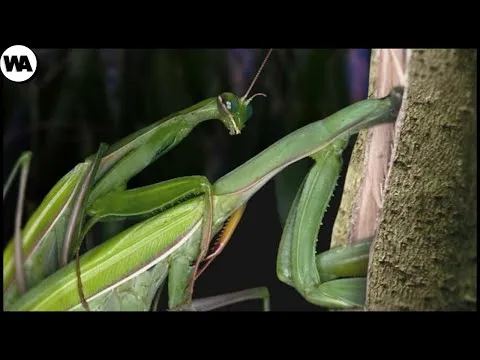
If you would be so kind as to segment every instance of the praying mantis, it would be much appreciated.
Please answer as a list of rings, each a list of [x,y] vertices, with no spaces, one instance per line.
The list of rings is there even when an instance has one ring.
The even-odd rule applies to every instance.
[[[28,260],[24,263],[28,291],[19,295],[15,279],[14,242],[4,251],[4,310],[57,310],[108,309],[112,302],[108,296],[129,282],[152,276],[152,283],[163,283],[168,273],[169,308],[173,310],[207,310],[237,301],[255,298],[263,299],[265,311],[269,308],[268,289],[260,288],[204,299],[192,300],[194,281],[226,245],[250,198],[274,176],[291,164],[306,157],[311,157],[316,161],[303,183],[291,208],[280,244],[277,272],[280,279],[293,286],[309,301],[318,305],[335,308],[361,307],[364,294],[366,265],[368,258],[368,242],[352,247],[337,249],[315,256],[314,246],[320,222],[338,176],[341,164],[339,157],[351,135],[364,128],[383,122],[395,120],[400,105],[401,89],[396,88],[385,98],[360,101],[326,118],[301,128],[278,141],[262,152],[211,185],[203,176],[183,177],[136,189],[125,190],[126,180],[177,144],[201,121],[218,117],[229,129],[231,134],[238,134],[252,114],[250,101],[255,95],[247,99],[250,88],[242,99],[228,93],[205,101],[137,132],[110,147],[100,146],[98,153],[77,166],[56,185],[27,224],[22,234],[23,248],[37,250],[36,261]],[[127,217],[148,217],[82,255],[76,264],[72,259],[79,241],[97,221],[110,221]],[[212,254],[207,254],[212,236],[223,230]],[[37,244],[40,236],[53,238],[43,251]],[[62,225],[61,236],[44,228]],[[83,227],[82,210],[91,217]],[[149,289],[147,298],[152,301],[154,289]],[[30,161],[27,155],[18,164]]]

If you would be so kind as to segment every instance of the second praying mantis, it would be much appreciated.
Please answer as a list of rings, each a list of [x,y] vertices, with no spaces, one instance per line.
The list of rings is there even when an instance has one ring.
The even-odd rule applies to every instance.
[[[149,142],[149,132],[155,132],[157,124],[133,134],[107,150],[102,145],[96,156],[81,164],[55,186],[38,211],[57,211],[49,220],[68,223],[57,250],[50,250],[40,260],[60,258],[61,268],[55,272],[44,268],[51,263],[45,262],[38,273],[38,263],[26,262],[28,291],[20,296],[13,290],[17,284],[14,280],[14,241],[4,253],[4,292],[12,291],[10,301],[4,303],[5,310],[80,310],[84,307],[97,310],[112,308],[122,286],[135,280],[138,287],[147,287],[140,302],[148,310],[156,289],[168,274],[169,308],[175,310],[207,310],[238,301],[255,298],[264,299],[264,308],[268,310],[268,291],[264,288],[246,290],[238,293],[191,301],[194,281],[226,244],[248,201],[264,184],[290,164],[305,157],[313,157],[315,164],[305,179],[291,207],[280,244],[277,272],[280,279],[293,286],[311,303],[332,308],[345,308],[362,306],[364,299],[366,265],[368,261],[368,242],[356,246],[334,249],[316,256],[315,245],[320,222],[331,195],[341,168],[341,154],[351,135],[364,128],[383,122],[394,121],[401,103],[401,89],[396,88],[385,98],[360,101],[330,116],[293,132],[211,185],[206,178],[200,176],[179,178],[137,189],[125,190],[126,180],[158,156],[174,146],[176,139],[184,137],[188,131],[170,134],[174,139],[164,138]],[[239,132],[251,114],[250,100],[230,94],[224,94],[182,114],[186,124],[190,116],[204,114],[205,118],[221,118],[233,133]],[[78,268],[72,258],[72,252],[78,245],[66,245],[81,238],[96,221],[106,221],[135,216],[149,217],[80,256]],[[41,235],[26,236],[33,225],[51,226],[33,215],[22,234],[24,249]],[[207,255],[212,237],[224,227],[226,221],[227,225],[212,254]],[[83,227],[83,210],[91,217]],[[63,219],[59,214],[69,202]],[[133,298],[129,292],[122,299]]]

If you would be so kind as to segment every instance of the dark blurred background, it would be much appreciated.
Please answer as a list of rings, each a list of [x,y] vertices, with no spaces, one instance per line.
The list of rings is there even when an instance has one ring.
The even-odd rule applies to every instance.
[[[3,124],[3,178],[4,182],[22,151],[30,150],[34,152],[27,185],[25,219],[32,213],[55,183],[75,165],[96,151],[100,142],[114,143],[123,137],[168,115],[228,90],[243,96],[269,49],[177,49],[173,50],[105,49],[33,49],[37,56],[38,66],[35,78],[27,83],[18,85],[2,78],[1,105]],[[129,188],[142,186],[181,176],[204,174],[213,182],[295,129],[329,115],[353,102],[366,98],[368,86],[369,49],[275,49],[252,91],[266,93],[268,98],[257,97],[253,101],[254,113],[241,135],[232,137],[218,120],[206,122],[197,127],[179,146],[151,165],[128,183]],[[250,200],[244,216],[228,246],[196,283],[194,297],[203,297],[260,286],[267,286],[271,293],[272,310],[310,311],[322,309],[306,302],[296,291],[279,281],[276,276],[276,259],[283,223],[290,203],[311,162],[307,159],[291,166],[269,183]],[[329,249],[331,231],[338,208],[345,174],[344,170],[320,231],[318,251]],[[15,183],[4,204],[4,246],[13,233],[13,221],[18,182]],[[127,225],[128,221],[95,226],[92,241],[107,239]],[[252,301],[228,307],[227,310],[261,310],[261,302]],[[348,162],[351,146],[343,159]]]

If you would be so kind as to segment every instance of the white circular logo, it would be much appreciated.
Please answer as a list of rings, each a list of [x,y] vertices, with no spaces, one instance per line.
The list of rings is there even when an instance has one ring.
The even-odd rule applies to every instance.
[[[20,83],[28,80],[33,76],[37,68],[37,60],[36,56],[31,49],[22,45],[15,45],[6,49],[1,56],[0,63],[0,67],[2,72],[5,77],[14,82]]]

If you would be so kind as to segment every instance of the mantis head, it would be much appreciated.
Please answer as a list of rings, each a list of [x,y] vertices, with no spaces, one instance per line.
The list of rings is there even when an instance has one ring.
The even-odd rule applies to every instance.
[[[240,98],[232,93],[223,93],[217,97],[217,104],[221,117],[221,119],[229,130],[231,135],[236,135],[240,133],[246,122],[253,114],[253,109],[250,103],[253,98],[259,95],[266,97],[266,95],[262,93],[253,94],[248,100],[247,97],[266,63],[273,49],[270,49],[244,96]]]
[[[250,102],[255,96],[260,95],[267,97],[265,94],[259,93],[254,95],[248,99],[244,97],[240,98],[234,94],[226,92],[217,97],[217,104],[220,114],[220,118],[227,128],[229,129],[230,135],[236,135],[240,134],[246,122],[253,114],[253,109]]]

